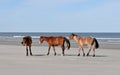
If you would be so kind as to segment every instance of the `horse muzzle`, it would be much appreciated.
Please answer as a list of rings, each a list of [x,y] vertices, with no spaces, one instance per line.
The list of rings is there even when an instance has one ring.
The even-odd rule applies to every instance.
[[[72,40],[68,37],[67,39],[70,40]]]
[[[43,43],[39,41],[40,46],[41,44]]]
[[[23,44],[23,42],[20,43]]]

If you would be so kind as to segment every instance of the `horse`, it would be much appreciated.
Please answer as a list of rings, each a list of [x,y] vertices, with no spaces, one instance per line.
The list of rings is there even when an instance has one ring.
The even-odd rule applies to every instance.
[[[28,56],[28,49],[30,52],[31,57],[32,55],[31,47],[32,43],[32,37],[30,36],[27,36],[23,37],[23,39],[21,43],[23,46],[26,46],[26,56]]]
[[[73,39],[78,43],[79,47],[78,52],[78,56],[80,56],[80,51],[82,48],[83,56],[85,56],[85,55],[84,51],[83,46],[87,46],[88,47],[88,51],[87,55],[88,57],[91,50],[92,48],[93,52],[93,57],[95,57],[95,49],[99,48],[99,44],[97,40],[96,39],[96,38],[90,36],[86,37],[79,36],[73,33],[71,34],[70,34],[68,38],[69,38],[69,40]]]
[[[65,48],[64,44],[66,41],[67,47],[69,50],[70,48],[70,44],[69,40],[65,37],[61,36],[41,36],[40,39],[39,43],[42,44],[44,40],[45,41],[48,43],[48,47],[49,46],[47,55],[49,55],[50,49],[52,45],[54,52],[54,57],[56,55],[55,46],[60,46],[62,49],[62,56],[64,56],[64,52]]]

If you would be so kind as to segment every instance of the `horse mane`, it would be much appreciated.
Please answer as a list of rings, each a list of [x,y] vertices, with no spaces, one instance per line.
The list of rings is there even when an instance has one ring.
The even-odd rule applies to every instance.
[[[47,36],[41,36],[41,38],[45,37]]]
[[[62,37],[64,36],[41,36],[41,38],[53,38]]]
[[[77,34],[73,33],[70,35],[75,36],[79,36]]]

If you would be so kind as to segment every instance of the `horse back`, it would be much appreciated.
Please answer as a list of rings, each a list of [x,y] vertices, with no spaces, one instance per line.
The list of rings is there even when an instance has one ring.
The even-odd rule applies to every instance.
[[[86,43],[91,45],[94,39],[93,37],[89,36],[87,37],[86,38]]]
[[[54,36],[50,36],[52,37],[49,37],[48,43],[52,45],[56,45],[54,46],[58,45],[63,44],[64,40],[64,37],[60,36],[55,36],[57,37]]]
[[[80,43],[84,45],[87,45],[92,44],[93,40],[93,38],[89,36],[87,37],[80,37]]]
[[[28,46],[30,46],[32,43],[32,37],[30,36],[25,36],[27,37],[23,37],[23,43]]]

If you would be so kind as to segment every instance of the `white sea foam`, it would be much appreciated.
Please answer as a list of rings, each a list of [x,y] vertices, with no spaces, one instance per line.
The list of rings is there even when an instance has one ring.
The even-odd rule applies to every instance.
[[[23,38],[25,36],[13,36],[13,38]]]
[[[97,38],[95,39],[100,39],[100,40],[104,39],[111,40],[116,40],[114,39],[119,40],[120,40],[120,38]]]
[[[120,40],[120,38],[95,38],[99,40],[99,39],[102,40]],[[13,36],[13,38],[22,38],[26,36],[24,36]],[[36,39],[41,37],[39,36],[31,36],[32,38],[36,38]],[[66,38],[68,38],[67,36]]]
[[[24,36],[13,36],[13,38],[22,38],[26,36]],[[30,36],[35,39],[36,37],[36,39],[41,37],[39,36]]]

